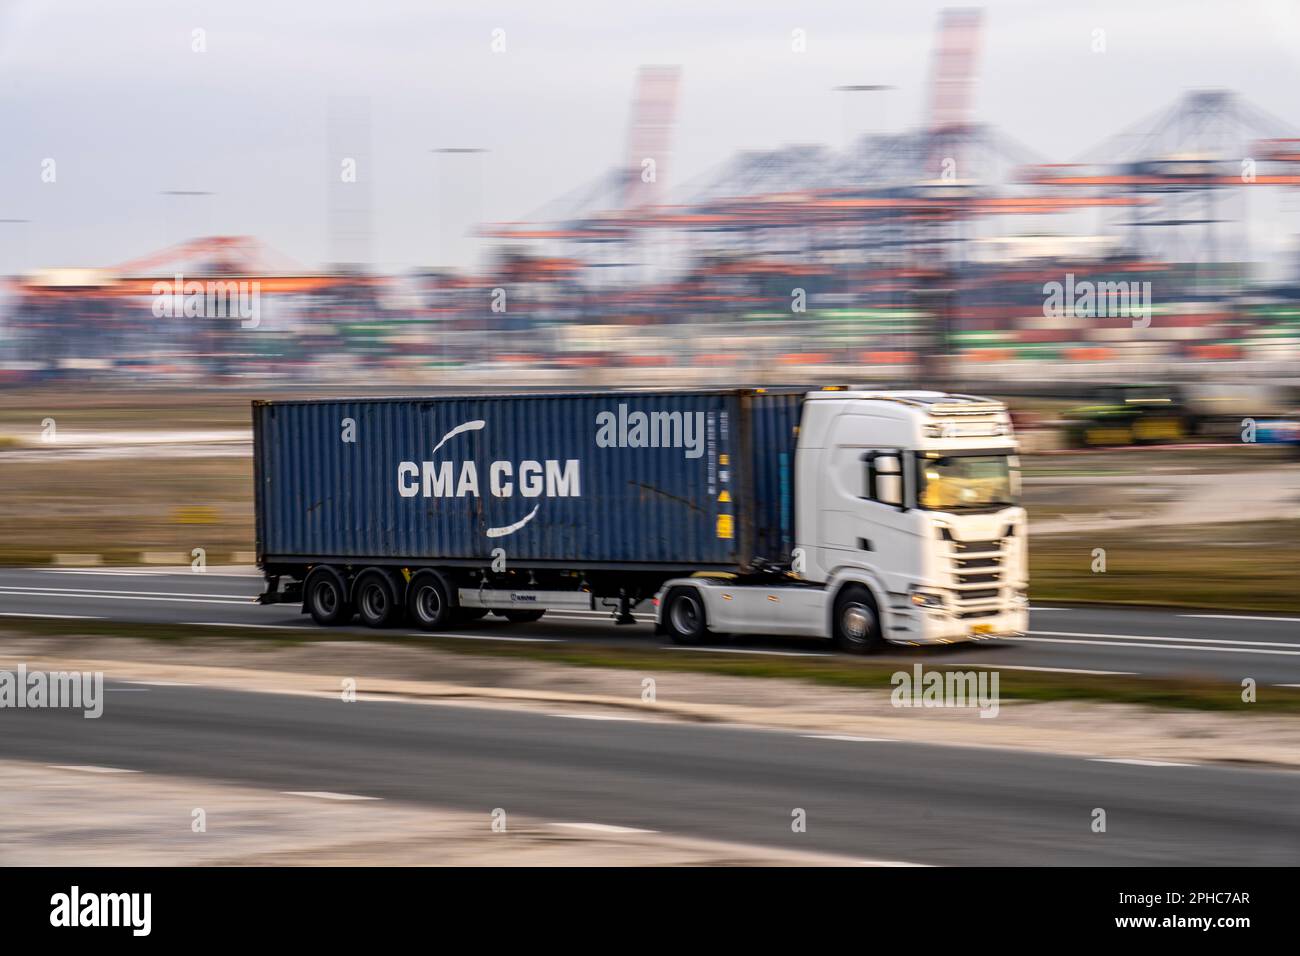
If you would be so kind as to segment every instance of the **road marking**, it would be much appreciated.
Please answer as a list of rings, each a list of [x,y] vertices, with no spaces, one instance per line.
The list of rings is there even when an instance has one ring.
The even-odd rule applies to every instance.
[[[1073,610],[1073,608],[1045,607],[1030,606],[1028,610],[1030,613],[1042,611],[1051,612],[1061,612]]]
[[[285,624],[281,625],[233,622],[180,622],[179,626],[205,626],[262,629],[294,629],[313,630],[317,629],[315,624]]]
[[[813,739],[848,742],[898,742],[893,738],[876,738],[845,735],[837,735],[805,734],[801,736],[807,739]]]
[[[1178,617],[1191,618],[1241,620],[1287,622],[1300,622],[1300,618],[1290,617],[1215,614],[1179,614]]]
[[[614,623],[613,615],[596,613],[586,614],[581,613],[565,614],[553,612],[548,612],[544,620],[559,620],[597,624]],[[653,617],[639,616],[634,615],[635,623],[640,624],[653,624]]]
[[[0,591],[11,592],[34,592],[38,593],[88,595],[116,595],[186,597],[231,599],[243,602],[256,600],[254,595],[218,594],[207,592],[169,592],[127,591],[115,589],[65,588],[41,587],[30,585],[0,585]]]
[[[588,714],[553,714],[549,716],[560,718],[602,721],[641,722],[643,718],[627,716],[604,715]]]
[[[187,683],[163,681],[141,680],[124,680],[123,683],[152,687],[186,687],[195,685]]]
[[[1118,640],[1087,640],[1046,637],[1008,637],[1003,639],[1012,642],[1046,643],[1157,649],[1162,650],[1187,650],[1249,654],[1260,654],[1282,656],[1300,656],[1300,649],[1292,650],[1275,650],[1238,646],[1213,646],[1186,644],[1142,643],[1143,640],[1162,641],[1177,641],[1185,639],[1173,638],[1150,637],[1145,639],[1126,635],[1106,635]],[[1298,644],[1283,644],[1278,646],[1300,648]],[[1030,634],[1045,634],[1054,632],[1040,632],[1034,631]]]
[[[931,868],[930,864],[901,861],[871,860],[861,861],[856,865],[867,867],[887,867],[910,868]]]
[[[321,791],[283,791],[281,795],[288,795],[319,799],[338,801],[374,801],[383,799],[378,797]]]
[[[105,692],[148,692],[148,688],[142,687],[119,688],[110,687],[105,688]]]
[[[30,590],[0,588],[0,595],[11,597],[23,596],[45,598],[141,601],[149,603],[217,604],[250,606],[256,602],[252,597],[241,600],[188,598],[184,597],[167,597],[159,596],[153,597],[135,596],[107,592],[102,593],[53,592]]]
[[[146,569],[129,569],[109,570],[88,568],[84,569],[57,569],[42,567],[30,567],[21,570],[49,574],[64,574],[94,576],[188,576],[201,573],[206,578],[263,579],[260,573],[241,573],[219,572],[209,570],[198,572],[188,569],[183,571]]]
[[[81,615],[59,614],[25,613],[21,612],[7,612],[0,613],[0,617],[19,618],[67,619],[86,620],[103,620],[104,618],[96,616]]]
[[[1137,672],[1125,672],[1105,670],[1062,668],[1039,666],[994,664],[980,661],[978,665],[981,669],[998,670],[1010,670],[1040,672],[1077,674],[1101,676],[1137,676]]]
[[[48,769],[57,769],[77,772],[81,772],[101,774],[121,774],[136,773],[141,772],[136,770],[90,765],[48,765]]]
[[[1277,684],[1273,686],[1279,687],[1286,688],[1300,688],[1300,683],[1286,683],[1282,684]]]
[[[660,649],[669,650],[715,653],[748,654],[753,655],[798,657],[832,657],[837,655],[820,652],[803,652],[751,649],[695,646],[665,645]]]
[[[659,832],[654,830],[595,823],[581,823],[557,822],[549,824],[550,826],[562,828],[609,833],[647,834]]]
[[[1093,762],[1100,762],[1151,767],[1183,767],[1196,766],[1196,764],[1155,760],[1136,758],[1088,758]]]
[[[1281,647],[1300,650],[1300,643],[1290,642],[1248,641],[1236,639],[1222,639],[1116,634],[1110,634],[1086,632],[1061,632],[1030,630],[1028,634],[1033,634],[1072,637],[1099,637],[1124,640],[1142,640],[1207,644],[1223,644],[1246,647]]]
[[[556,638],[547,638],[512,636],[477,635],[465,634],[453,634],[434,631],[429,632],[416,632],[406,635],[414,637],[424,637],[447,638],[466,640],[518,642],[525,643],[565,643],[566,641]]]

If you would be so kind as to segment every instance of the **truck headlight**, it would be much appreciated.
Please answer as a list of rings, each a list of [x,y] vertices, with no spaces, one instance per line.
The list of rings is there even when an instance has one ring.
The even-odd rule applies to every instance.
[[[939,609],[944,607],[945,603],[943,595],[937,592],[918,590],[913,590],[911,596],[911,600],[914,606],[932,609]]]

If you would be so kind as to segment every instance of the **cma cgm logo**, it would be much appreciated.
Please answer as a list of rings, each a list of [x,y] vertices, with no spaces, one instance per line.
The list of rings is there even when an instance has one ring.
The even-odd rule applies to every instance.
[[[449,498],[481,497],[485,492],[496,498],[507,499],[517,496],[528,499],[542,497],[581,497],[581,462],[576,459],[523,460],[517,463],[506,460],[491,461],[484,477],[472,459],[466,459],[457,464],[451,460],[401,461],[397,469],[398,490],[401,497]],[[447,432],[433,449],[433,456],[449,441],[464,433],[483,430],[487,424],[482,420],[474,420],[459,425]],[[520,529],[535,517],[539,506],[535,505],[524,517],[511,525],[489,528],[484,532],[488,538],[502,537]]]

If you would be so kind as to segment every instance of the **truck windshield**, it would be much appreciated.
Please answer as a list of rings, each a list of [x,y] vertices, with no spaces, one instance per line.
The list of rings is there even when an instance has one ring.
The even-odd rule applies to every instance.
[[[918,503],[922,509],[946,511],[985,510],[1014,505],[1018,488],[1018,461],[1015,457],[1002,454],[944,456],[937,453],[919,453],[917,457],[918,467]]]

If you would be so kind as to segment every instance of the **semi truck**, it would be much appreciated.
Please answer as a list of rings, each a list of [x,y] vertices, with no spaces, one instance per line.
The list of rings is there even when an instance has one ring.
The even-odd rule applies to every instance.
[[[839,387],[655,390],[253,402],[256,556],[266,581],[262,604],[296,603],[321,626],[361,622],[376,629],[406,623],[427,631],[451,630],[490,613],[512,623],[536,621],[551,609],[607,610],[615,624],[634,623],[633,611],[652,607],[657,631],[684,645],[745,633],[828,638],[850,653],[870,653],[891,644],[930,645],[1022,634],[1028,617],[1026,512],[1019,504],[1019,462],[1010,418],[1004,404],[975,396],[916,390],[886,391]]]

